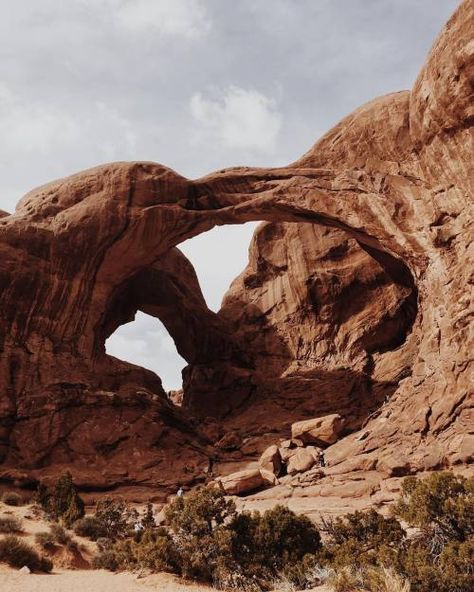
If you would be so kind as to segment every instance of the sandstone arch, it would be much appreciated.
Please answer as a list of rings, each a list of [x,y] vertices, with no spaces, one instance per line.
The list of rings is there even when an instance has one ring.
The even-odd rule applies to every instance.
[[[217,225],[264,219],[274,223],[304,221],[343,230],[367,250],[398,283],[418,290],[419,314],[407,345],[410,373],[401,379],[384,411],[366,425],[363,439],[351,435],[332,447],[328,454],[332,464],[341,463],[341,471],[369,465],[390,474],[472,461],[474,449],[471,344],[469,330],[473,235],[472,224],[473,159],[474,1],[464,1],[439,36],[411,92],[398,93],[377,99],[357,110],[322,138],[306,155],[291,165],[276,169],[231,168],[192,182],[155,163],[119,163],[101,166],[37,189],[21,200],[14,214],[0,217],[0,340],[2,351],[0,366],[0,438],[5,477],[14,478],[20,468],[29,479],[42,469],[76,460],[94,485],[144,481],[168,485],[174,477],[163,470],[171,455],[181,452],[177,465],[187,465],[190,478],[205,461],[210,441],[199,435],[189,418],[165,401],[159,380],[150,372],[106,357],[102,345],[112,326],[141,306],[167,317],[158,300],[180,294],[183,311],[190,297],[201,312],[195,319],[205,327],[206,348],[199,343],[179,345],[190,361],[203,367],[209,361],[195,353],[221,348],[229,364],[241,368],[251,364],[225,324],[239,319],[206,314],[194,286],[179,286],[180,268],[187,264],[174,249],[181,241]],[[373,381],[400,357],[397,349],[371,370]],[[139,301],[136,288],[145,285],[150,301]],[[120,426],[104,439],[103,424]],[[139,460],[131,467],[128,458],[131,449]],[[128,447],[122,451],[121,442],[126,435]],[[32,444],[31,429],[40,437]],[[402,439],[404,454],[398,454]],[[169,322],[170,331],[180,332]]]

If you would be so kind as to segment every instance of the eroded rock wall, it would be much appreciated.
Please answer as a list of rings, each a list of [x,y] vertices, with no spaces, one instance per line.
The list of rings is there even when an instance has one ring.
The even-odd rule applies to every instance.
[[[474,142],[474,1],[465,0],[439,36],[411,92],[394,93],[368,103],[343,120],[296,163],[277,169],[231,168],[192,182],[155,163],[117,163],[92,169],[35,190],[21,200],[14,215],[0,214],[0,423],[1,477],[30,479],[72,464],[88,486],[111,487],[123,483],[168,487],[200,477],[218,431],[234,429],[282,428],[289,413],[307,414],[338,412],[350,419],[348,435],[327,449],[327,460],[340,476],[368,468],[385,476],[473,461],[474,443],[472,353],[472,313]],[[173,249],[180,242],[218,225],[240,223],[251,220],[269,221],[256,235],[248,269],[234,284],[219,315],[208,311],[188,262]],[[138,310],[145,310],[162,318],[189,364],[185,378],[184,411],[169,404],[157,375],[105,355],[104,339],[115,328]],[[217,431],[201,419],[195,423],[189,413],[219,417]]]

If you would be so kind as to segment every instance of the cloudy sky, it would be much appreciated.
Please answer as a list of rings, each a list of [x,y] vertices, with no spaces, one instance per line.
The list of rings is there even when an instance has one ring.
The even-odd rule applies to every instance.
[[[151,160],[164,163],[187,177],[198,177],[213,170],[236,165],[279,166],[295,160],[313,144],[314,140],[361,103],[381,94],[410,87],[438,31],[458,4],[457,0],[71,0],[0,0],[0,208],[11,212],[19,198],[34,186],[103,162],[115,160]],[[244,266],[253,225],[220,228],[182,244],[184,252],[194,262],[210,307],[216,310],[228,285]],[[182,360],[178,359],[174,345],[158,321],[139,314],[136,322],[121,328],[107,343],[109,353],[155,370],[169,389],[179,385]]]

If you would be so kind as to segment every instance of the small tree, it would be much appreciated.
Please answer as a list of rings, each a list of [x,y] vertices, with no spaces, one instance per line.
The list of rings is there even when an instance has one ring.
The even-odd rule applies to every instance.
[[[402,494],[401,498],[394,508],[394,514],[404,520],[409,524],[421,528],[430,538],[435,536],[441,540],[456,540],[462,542],[466,540],[468,536],[474,535],[474,478],[466,479],[449,472],[436,472],[423,479],[409,477],[404,480],[402,487]]]
[[[165,513],[167,521],[176,534],[183,534],[197,536],[203,536],[212,533],[215,527],[224,524],[224,522],[234,515],[236,511],[235,503],[231,500],[227,500],[224,494],[219,488],[213,487],[203,487],[194,492],[190,495],[176,498],[166,509]]]
[[[62,520],[68,528],[77,520],[84,516],[84,503],[78,493],[73,481],[71,473],[68,471],[58,478],[52,490],[40,483],[37,494],[38,501],[46,512],[51,516],[53,520]]]
[[[157,525],[156,524],[153,512],[153,505],[149,502],[148,502],[145,509],[144,514],[141,520],[141,524],[143,529],[145,530],[153,528]]]
[[[386,518],[372,509],[364,512],[358,511],[340,518],[323,520],[323,528],[328,535],[328,538],[323,555],[332,565],[337,566],[389,565],[397,565],[399,554],[403,551],[406,534],[398,520],[392,517]]]
[[[112,539],[123,537],[129,532],[131,524],[138,519],[138,513],[135,509],[130,507],[123,499],[118,499],[106,498],[98,502],[96,509],[95,518],[101,526],[101,536]]]

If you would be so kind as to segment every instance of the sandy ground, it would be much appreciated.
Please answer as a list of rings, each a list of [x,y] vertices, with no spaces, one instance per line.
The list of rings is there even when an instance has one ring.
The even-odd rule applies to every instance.
[[[177,579],[167,574],[159,574],[142,578],[130,573],[120,573],[116,574],[102,570],[58,571],[49,575],[29,574],[22,574],[17,571],[0,571],[0,592],[146,592],[152,590],[163,592],[214,592],[212,588],[182,583]]]
[[[215,589],[199,585],[182,583],[176,578],[167,574],[158,574],[142,578],[130,573],[121,573],[115,574],[101,570],[79,570],[75,571],[59,571],[49,575],[21,574],[16,571],[0,571],[0,592],[149,592],[153,590],[157,592],[216,592]],[[329,592],[328,588],[320,587],[314,590],[320,592]]]

